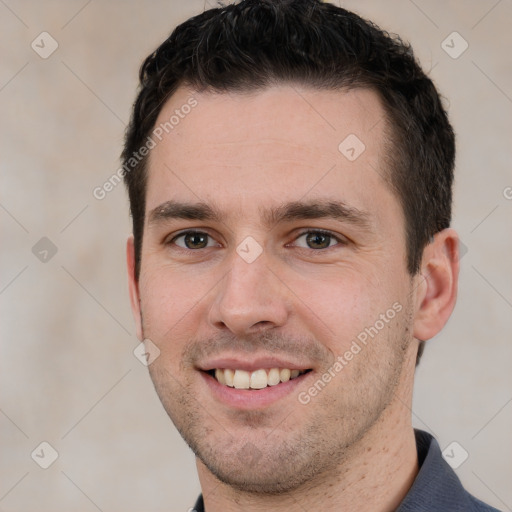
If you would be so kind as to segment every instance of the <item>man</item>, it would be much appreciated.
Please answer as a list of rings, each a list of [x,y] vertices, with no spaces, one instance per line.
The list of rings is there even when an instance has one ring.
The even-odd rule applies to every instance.
[[[425,341],[436,335],[448,320],[456,301],[458,270],[458,237],[450,227],[455,138],[435,87],[416,62],[410,48],[354,14],[319,0],[247,0],[203,13],[181,24],[142,65],[140,90],[127,134],[123,158],[133,220],[133,236],[127,246],[131,301],[139,339],[146,343],[150,374],[162,404],[196,457],[202,493],[194,509],[210,512],[243,510],[472,511],[494,510],[467,493],[441,455],[437,442],[429,435],[411,428],[411,408],[414,371]]]

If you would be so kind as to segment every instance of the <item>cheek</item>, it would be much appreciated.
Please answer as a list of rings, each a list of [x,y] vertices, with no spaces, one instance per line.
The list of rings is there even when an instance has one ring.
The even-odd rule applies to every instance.
[[[197,323],[197,316],[202,309],[206,298],[207,290],[211,288],[205,280],[189,276],[183,272],[179,272],[163,267],[144,270],[141,274],[140,291],[144,335],[158,345],[167,350],[179,347],[179,339],[185,336],[188,337],[192,334],[189,327]],[[174,343],[167,343],[170,339]]]
[[[298,299],[295,304],[295,312],[302,322],[306,318],[307,326],[314,333],[318,340],[323,342],[334,354],[343,353],[351,344],[353,340],[380,319],[380,315],[393,308],[393,304],[400,302],[403,295],[391,277],[384,279],[382,274],[378,275],[368,270],[332,269],[333,271],[312,276],[302,276],[289,283]],[[387,275],[391,276],[392,272]]]
[[[306,319],[307,327],[313,334],[331,353],[335,361],[338,356],[347,357],[343,364],[343,378],[337,379],[340,383],[347,378],[355,384],[362,379],[365,368],[374,368],[374,372],[391,358],[392,347],[397,345],[397,337],[401,337],[401,331],[405,306],[404,302],[406,295],[392,268],[386,273],[377,273],[368,268],[359,270],[338,268],[328,274],[317,275],[315,279],[303,276],[292,285],[297,296],[305,300],[296,302],[296,312],[301,321]],[[365,379],[371,378],[365,373]]]

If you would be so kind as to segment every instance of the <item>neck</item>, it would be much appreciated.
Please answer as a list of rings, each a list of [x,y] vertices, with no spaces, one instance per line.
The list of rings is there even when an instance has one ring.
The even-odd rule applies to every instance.
[[[325,511],[356,510],[363,512],[390,512],[395,510],[403,499],[412,485],[418,471],[417,451],[413,429],[411,425],[410,412],[411,398],[410,393],[403,394],[397,393],[394,400],[383,413],[381,417],[371,429],[353,446],[338,466],[336,471],[320,475],[306,485],[291,492],[281,495],[263,495],[241,492],[221,482],[198,460],[197,464],[206,512],[262,511],[270,509],[276,511],[295,509],[299,503],[304,510],[321,510]]]

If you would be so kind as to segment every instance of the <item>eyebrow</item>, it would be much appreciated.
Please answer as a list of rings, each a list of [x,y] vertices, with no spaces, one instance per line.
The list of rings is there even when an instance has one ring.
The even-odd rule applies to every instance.
[[[351,207],[340,201],[328,200],[323,200],[315,200],[307,202],[300,201],[290,202],[282,205],[262,212],[262,217],[265,224],[269,227],[279,223],[298,220],[307,220],[329,218],[348,223],[370,231],[371,225],[369,214],[357,208]]]
[[[357,208],[351,207],[341,201],[321,199],[309,201],[293,201],[275,207],[260,209],[261,218],[264,225],[270,229],[277,224],[299,220],[306,220],[330,218],[350,224],[362,229],[370,231],[372,224],[368,213]],[[152,210],[148,216],[148,225],[156,225],[170,220],[177,219],[223,222],[223,216],[220,211],[209,205],[201,202],[193,203],[187,203],[171,200],[163,203]]]

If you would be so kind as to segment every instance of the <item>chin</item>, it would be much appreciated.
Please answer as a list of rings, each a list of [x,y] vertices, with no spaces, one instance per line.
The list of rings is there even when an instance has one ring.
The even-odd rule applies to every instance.
[[[254,445],[248,443],[238,452],[236,459],[231,452],[229,456],[225,453],[221,455],[216,451],[207,453],[195,453],[206,467],[217,479],[233,488],[245,493],[252,493],[260,495],[281,495],[295,490],[305,485],[314,475],[304,467],[303,463],[298,464],[287,456],[274,450],[272,458],[258,450]],[[271,446],[268,451],[272,451]]]

